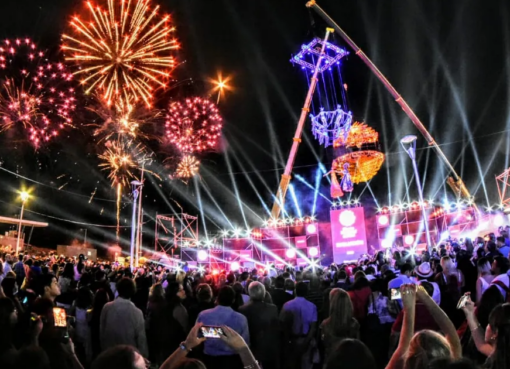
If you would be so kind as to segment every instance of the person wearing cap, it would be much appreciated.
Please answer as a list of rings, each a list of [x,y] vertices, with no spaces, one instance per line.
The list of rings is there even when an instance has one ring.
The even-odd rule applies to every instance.
[[[441,296],[440,289],[437,283],[433,281],[434,273],[431,266],[429,262],[424,262],[417,266],[416,265],[414,272],[417,277],[419,283],[421,286],[421,282],[429,282],[433,286],[434,290],[432,296],[432,298],[439,306],[441,301]]]

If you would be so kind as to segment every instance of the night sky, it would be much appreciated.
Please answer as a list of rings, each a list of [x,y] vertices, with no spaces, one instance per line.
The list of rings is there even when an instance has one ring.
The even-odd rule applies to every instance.
[[[218,152],[204,156],[200,179],[187,184],[167,179],[171,172],[164,160],[176,154],[156,143],[152,148],[158,158],[154,168],[165,180],[150,178],[144,193],[144,208],[147,224],[145,246],[151,247],[155,213],[168,214],[182,210],[194,216],[203,212],[205,220],[201,219],[201,234],[235,226],[259,226],[267,214],[263,204],[270,208],[289,151],[297,120],[308,86],[304,73],[288,61],[312,37],[324,37],[325,24],[305,6],[305,0],[152,0],[172,15],[182,47],[176,58],[184,62],[173,74],[177,81],[192,80],[159,95],[157,105],[163,109],[169,100],[191,95],[205,96],[210,86],[206,81],[221,73],[232,78],[230,84],[236,89],[222,98],[220,109],[225,119],[224,138]],[[486,1],[468,0],[401,0],[371,1],[321,0],[320,4],[367,54],[400,92],[428,128],[482,206],[499,203],[494,177],[508,167],[509,148],[510,3],[503,0]],[[84,129],[71,132],[47,148],[36,153],[30,146],[12,142],[7,134],[0,135],[0,155],[3,169],[19,174],[38,183],[1,171],[0,215],[17,216],[16,191],[23,185],[32,189],[33,198],[27,206],[26,218],[50,222],[49,229],[35,231],[32,240],[35,245],[52,247],[84,236],[81,229],[87,228],[89,237],[97,247],[113,241],[115,229],[71,223],[65,220],[100,225],[115,226],[115,193],[109,186],[106,173],[99,170],[93,141]],[[369,208],[416,199],[410,160],[400,148],[399,141],[405,134],[420,134],[380,83],[358,57],[352,53],[342,63],[343,78],[348,87],[348,106],[358,120],[362,120],[380,132],[381,146],[388,158],[369,186],[357,185],[353,194]],[[0,3],[0,38],[30,37],[58,58],[61,34],[67,30],[70,16],[83,10],[81,0],[5,0]],[[419,163],[426,197],[442,202],[447,195],[453,201],[453,193],[443,185],[447,174],[433,152],[426,148],[426,141],[419,135]],[[308,121],[294,171],[313,186],[319,161],[329,170],[333,152],[323,148],[310,136]],[[310,212],[314,192],[301,182],[293,180],[303,215]],[[328,218],[329,202],[319,195],[316,214],[324,221]],[[123,202],[122,225],[129,226],[130,201],[127,195]],[[320,192],[329,199],[328,181],[322,179]],[[298,215],[288,195],[289,213]],[[337,35],[331,42],[347,47]],[[74,118],[84,124],[86,116]],[[129,238],[127,227],[121,236]],[[94,199],[88,202],[96,188]]]

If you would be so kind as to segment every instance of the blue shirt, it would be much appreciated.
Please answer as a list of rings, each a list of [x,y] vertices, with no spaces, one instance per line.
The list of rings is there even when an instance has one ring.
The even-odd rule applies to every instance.
[[[398,289],[404,284],[416,284],[416,282],[404,274],[405,275],[400,275],[400,276],[396,278],[391,280],[388,285],[388,289]]]
[[[308,301],[302,297],[296,297],[283,305],[282,312],[282,318],[288,313],[292,314],[292,320],[293,334],[299,336],[303,335],[307,335],[310,329],[310,325],[318,321],[317,314],[317,310],[316,305]]]
[[[499,248],[498,251],[506,258],[508,258],[510,250],[510,248],[509,246],[505,244],[504,246]]]
[[[198,315],[197,323],[202,323],[206,326],[228,326],[242,336],[246,343],[249,345],[249,334],[248,323],[246,317],[239,313],[235,312],[232,308],[224,306],[217,306],[217,307],[203,311]],[[207,339],[204,344],[204,354],[212,356],[220,356],[235,355],[238,354],[225,343],[220,339]]]

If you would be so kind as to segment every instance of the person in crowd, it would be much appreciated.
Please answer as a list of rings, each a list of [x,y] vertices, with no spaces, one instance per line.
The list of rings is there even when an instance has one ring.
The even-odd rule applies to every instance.
[[[213,291],[210,285],[206,283],[202,283],[197,286],[196,292],[196,303],[192,305],[188,311],[189,315],[189,320],[191,325],[194,325],[199,315],[202,311],[214,308],[213,295]]]
[[[4,268],[4,264],[1,258],[0,261],[0,284],[4,278],[4,274],[3,272]]]
[[[233,306],[234,310],[237,311],[239,310],[239,307],[243,305],[249,301],[249,296],[244,293],[244,288],[242,284],[238,282],[237,282],[232,285],[236,295],[235,302]],[[247,280],[245,284],[246,285],[248,284]]]
[[[350,339],[348,338],[341,341],[341,342],[329,356],[329,357],[325,364],[325,369],[378,369],[376,362],[371,352],[364,343],[356,339]]]
[[[108,292],[103,289],[98,289],[95,294],[92,305],[92,309],[87,312],[87,320],[89,321],[91,342],[92,354],[92,359],[96,358],[100,354],[101,350],[100,339],[100,324],[102,311],[105,305],[110,301]]]
[[[349,289],[350,285],[348,277],[346,271],[343,269],[338,272],[338,274],[335,274],[335,283],[333,287],[342,289],[346,291]]]
[[[24,255],[20,253],[18,256],[18,261],[14,264],[13,269],[16,275],[16,280],[18,287],[21,287],[25,278],[26,274],[24,265],[23,261],[24,257]]]
[[[506,258],[508,258],[509,257],[510,247],[508,244],[507,246],[507,242],[504,236],[500,236],[496,238],[497,249],[502,256]]]
[[[388,288],[391,289],[399,289],[401,285],[406,284],[414,283],[415,282],[411,279],[412,271],[413,273],[413,268],[411,264],[409,263],[404,263],[400,265],[400,275],[397,277],[389,281]]]
[[[374,266],[371,265],[367,267],[364,272],[365,274],[365,276],[369,282],[373,281],[376,277],[375,276],[375,270]]]
[[[260,362],[263,368],[271,369],[279,367],[279,346],[280,346],[278,310],[276,306],[265,302],[266,288],[261,282],[252,282],[249,286],[249,291],[250,301],[239,308],[239,313],[243,314],[247,319],[250,336],[251,349],[254,355]]]
[[[285,281],[284,286],[285,292],[291,296],[291,299],[294,298],[295,288],[296,283],[290,278],[286,278]]]
[[[372,293],[369,282],[364,276],[363,272],[356,272],[357,278],[356,277],[351,289],[348,291],[353,307],[354,316],[360,324],[363,324],[367,313],[369,299]]]
[[[90,287],[91,291],[94,293],[100,289],[104,290],[108,293],[109,297],[109,298],[112,302],[114,299],[114,295],[106,276],[106,272],[100,269],[96,271],[94,275],[95,279],[92,283]]]
[[[352,303],[348,293],[340,288],[335,288],[331,290],[329,300],[329,317],[322,322],[320,326],[321,338],[325,348],[325,361],[327,362],[334,348],[343,340],[347,338],[354,338],[358,339],[360,335],[360,326],[358,322],[354,317]]]
[[[487,258],[484,257],[477,260],[478,278],[476,282],[476,303],[479,304],[483,294],[489,287],[493,280],[495,276],[491,275],[491,266]]]
[[[43,298],[49,300],[54,304],[57,297],[61,294],[59,285],[56,278],[53,274],[42,274],[37,278],[37,282],[39,290],[39,295]]]
[[[491,283],[492,284],[497,286],[501,293],[504,299],[507,300],[509,296],[510,283],[510,279],[508,274],[507,274],[510,269],[510,260],[501,256],[497,256],[499,257],[495,257],[491,267],[491,275],[495,276]]]
[[[88,287],[81,287],[78,291],[76,300],[75,300],[70,314],[75,317],[75,336],[74,341],[76,354],[82,363],[87,364],[91,363],[93,355],[90,328],[88,318],[88,311],[92,306],[94,296]]]
[[[503,256],[498,249],[496,242],[490,241],[486,243],[486,253],[485,257],[490,260],[492,260],[496,257],[501,256]]]
[[[285,303],[291,300],[292,300],[292,296],[287,293],[286,292],[284,288],[285,286],[285,280],[282,275],[275,278],[275,287],[271,292],[270,290],[271,297],[273,302],[276,306],[278,310],[278,314],[280,313],[282,308]]]
[[[490,314],[495,307],[503,303],[503,298],[497,287],[493,285],[488,288],[483,294],[475,309],[474,313],[483,331],[485,331],[487,326],[489,323],[489,318]],[[487,357],[478,351],[471,332],[468,327],[467,319],[458,331],[462,346],[463,352],[463,356],[471,359],[478,364],[481,365],[485,363]]]
[[[510,303],[500,304],[493,309],[489,317],[489,323],[484,331],[476,316],[474,303],[469,298],[462,309],[466,315],[467,322],[472,334],[473,340],[479,352],[488,357],[483,368],[494,369],[505,368],[510,367]]]
[[[434,274],[431,266],[429,262],[424,262],[417,266],[416,265],[414,272],[417,277],[418,283],[419,285],[423,282],[429,282],[433,286],[434,290],[432,297],[435,302],[440,306],[441,300],[441,294],[439,286],[434,280]]]
[[[280,318],[284,337],[284,341],[286,344],[284,356],[286,361],[285,367],[292,368],[299,368],[303,369],[312,368],[313,364],[314,349],[316,348],[315,335],[317,331],[317,321],[318,319],[316,306],[305,299],[308,293],[308,284],[304,282],[298,282],[296,285],[296,297],[283,305]]]
[[[414,284],[407,284],[400,287],[402,297],[403,307],[403,322],[401,334],[397,349],[393,354],[385,369],[393,369],[399,368],[410,369],[427,369],[430,362],[435,359],[449,358],[458,359],[461,355],[461,346],[457,333],[453,324],[445,313],[432,299],[423,286],[417,286]],[[415,329],[414,325],[416,310],[416,301],[417,299],[426,306],[430,313],[445,336],[430,330],[424,330],[414,333]]]
[[[134,281],[130,278],[124,276],[117,284],[116,288],[119,296],[115,301],[109,302],[105,305],[101,313],[100,324],[100,338],[101,346],[103,350],[107,349],[116,345],[130,345],[138,349],[144,357],[148,357],[148,352],[143,313],[131,302],[131,298],[135,295],[136,289]]]
[[[441,259],[442,272],[437,274],[434,281],[439,285],[441,292],[441,307],[447,315],[451,317],[454,325],[458,327],[464,319],[461,313],[456,307],[459,300],[462,294],[461,291],[463,284],[463,277],[461,272],[456,268],[453,260],[448,256],[443,256]]]
[[[4,260],[5,260],[3,264],[3,273],[2,275],[4,279],[10,271],[11,272],[13,268],[13,259],[12,255],[8,254],[6,254]]]
[[[245,316],[234,311],[232,307],[235,301],[235,293],[232,287],[228,286],[224,286],[218,293],[217,304],[215,308],[203,311],[198,316],[197,322],[207,326],[225,326],[229,327],[241,335],[247,344],[250,344],[248,323]],[[205,342],[204,347],[205,361],[208,367],[235,367],[239,365],[241,360],[238,354],[233,350],[222,340],[213,339]]]

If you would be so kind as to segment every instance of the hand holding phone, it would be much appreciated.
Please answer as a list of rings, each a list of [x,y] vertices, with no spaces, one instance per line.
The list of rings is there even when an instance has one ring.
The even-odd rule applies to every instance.
[[[393,288],[389,291],[391,291],[391,300],[398,300],[402,298],[400,289],[393,289]]]
[[[199,338],[214,339],[220,339],[224,334],[222,327],[218,326],[201,326],[199,332]]]
[[[55,327],[63,328],[67,328],[67,317],[65,309],[56,307],[53,308],[54,321]]]

